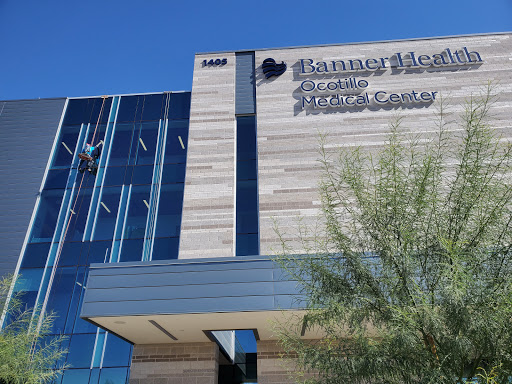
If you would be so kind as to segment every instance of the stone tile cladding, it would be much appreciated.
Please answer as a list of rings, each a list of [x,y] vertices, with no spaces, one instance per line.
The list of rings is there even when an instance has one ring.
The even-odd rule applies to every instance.
[[[306,377],[297,377],[292,354],[284,358],[284,353],[282,349],[276,341],[261,341],[257,341],[257,375],[259,384],[290,384],[300,382]],[[305,378],[313,376],[309,375]]]
[[[235,120],[235,53],[228,54],[196,55],[195,62],[192,93],[185,190],[179,258],[233,256],[234,202]],[[203,66],[201,61],[227,57],[227,64],[222,66]]]
[[[255,52],[258,144],[258,186],[259,190],[261,254],[274,254],[278,248],[279,240],[273,229],[275,219],[297,253],[304,251],[298,241],[297,218],[301,215],[303,225],[315,226],[321,208],[317,190],[320,173],[318,146],[319,132],[327,133],[330,148],[360,146],[369,151],[376,151],[384,144],[390,121],[398,114],[403,117],[402,127],[404,132],[429,134],[435,131],[435,116],[437,103],[400,104],[383,107],[314,109],[302,110],[300,106],[300,85],[302,80],[331,81],[353,77],[368,81],[369,87],[365,90],[371,95],[378,91],[393,93],[436,91],[451,99],[449,120],[453,120],[462,110],[461,104],[472,94],[477,94],[489,80],[499,82],[500,98],[492,107],[493,125],[506,140],[512,139],[511,115],[512,105],[512,34],[482,35],[332,46],[263,50]],[[180,258],[227,257],[234,255],[235,193],[235,152],[236,148],[234,96],[235,88],[235,54],[198,54],[195,59],[186,180],[180,250]],[[332,74],[328,76],[299,76],[299,59],[312,59],[316,61],[363,59],[389,57],[397,52],[432,55],[449,48],[453,51],[463,47],[479,52],[484,62],[480,65],[433,68],[413,70],[390,70]],[[288,70],[278,78],[264,79],[261,67],[263,60],[269,57],[288,63]],[[201,61],[226,57],[228,61],[225,66],[202,67]],[[456,132],[460,127],[453,123],[449,128]]]
[[[135,345],[133,353],[129,384],[217,384],[218,380],[218,370],[219,350],[217,344],[209,342],[203,343],[164,344],[142,345]]]
[[[499,83],[500,96],[491,111],[496,132],[508,140],[512,140],[512,34],[501,34],[464,37],[442,38],[322,47],[298,48],[256,51],[258,162],[261,254],[275,254],[279,247],[279,240],[273,229],[274,219],[292,247],[299,253],[304,250],[298,241],[297,218],[302,217],[302,224],[314,227],[321,207],[317,190],[320,173],[318,145],[319,132],[328,134],[329,148],[360,146],[369,151],[376,151],[384,144],[390,121],[398,114],[403,117],[402,131],[416,134],[433,132],[436,128],[435,123],[436,103],[399,104],[380,108],[376,107],[352,109],[346,107],[321,109],[301,109],[300,98],[304,94],[299,87],[302,81],[308,79],[317,82],[326,82],[353,77],[368,81],[369,85],[366,91],[371,95],[378,91],[398,94],[413,91],[437,91],[450,98],[449,120],[453,120],[462,110],[461,104],[472,94],[478,94],[483,86],[490,80]],[[299,75],[299,59],[312,59],[315,63],[319,61],[362,59],[389,57],[397,52],[432,55],[448,48],[454,51],[463,47],[479,52],[484,62],[477,66],[464,66],[410,70],[390,70],[331,74],[327,76],[318,74],[306,76]],[[261,65],[265,58],[274,58],[277,62],[286,61],[289,69],[280,77],[266,80],[263,75]],[[456,131],[461,127],[451,123],[450,129]]]

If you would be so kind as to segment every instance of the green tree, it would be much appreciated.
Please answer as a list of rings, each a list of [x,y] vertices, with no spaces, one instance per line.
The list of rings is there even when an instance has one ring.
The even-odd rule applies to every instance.
[[[7,320],[6,324],[0,331],[0,384],[35,384],[52,382],[61,372],[63,367],[60,361],[66,352],[61,346],[65,336],[49,336],[48,333],[52,326],[54,319],[53,315],[44,316],[39,332],[35,331],[38,318],[37,314],[33,315],[34,310],[26,308],[22,300],[22,291],[12,295],[8,301],[5,315]],[[0,310],[5,307],[12,284],[12,277],[0,279]]]
[[[468,101],[456,130],[447,125],[444,103],[440,102],[436,135],[411,137],[402,133],[405,121],[399,117],[393,124],[386,144],[378,154],[363,149],[328,151],[323,136],[320,147],[323,172],[320,184],[322,207],[322,233],[311,233],[301,227],[302,239],[308,257],[293,257],[293,249],[282,239],[282,255],[276,259],[299,283],[306,310],[304,315],[279,326],[281,341],[287,351],[297,357],[298,372],[315,374],[305,382],[318,383],[390,384],[395,383],[462,383],[466,378],[485,383],[484,372],[492,370],[492,383],[509,383],[512,369],[512,146],[500,138],[489,124],[489,114],[494,98],[490,85],[484,95]],[[303,328],[320,332],[324,336],[316,341],[303,340],[297,331]]]

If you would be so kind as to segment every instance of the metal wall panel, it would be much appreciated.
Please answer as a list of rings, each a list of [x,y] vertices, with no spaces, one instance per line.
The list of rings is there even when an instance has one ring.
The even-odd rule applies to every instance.
[[[0,210],[2,217],[0,224],[0,243],[3,251],[0,257],[0,277],[14,272],[20,253],[42,180],[66,99],[53,99],[8,101],[0,101],[0,140],[2,147],[0,154],[0,179],[2,183],[0,190]]]
[[[237,115],[242,114],[252,114],[256,113],[255,106],[255,75],[254,52],[236,53],[236,77],[235,100],[235,112]]]
[[[212,259],[201,262],[197,260],[175,260],[164,264],[160,262],[103,264],[95,264],[91,266],[81,316],[85,318],[113,316],[201,313],[213,312],[264,311],[296,308],[298,294],[295,282],[285,279],[283,271],[269,258],[262,255],[249,258]]]

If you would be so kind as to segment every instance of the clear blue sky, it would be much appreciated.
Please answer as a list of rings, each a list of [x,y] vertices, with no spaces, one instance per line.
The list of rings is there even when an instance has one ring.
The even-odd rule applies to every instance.
[[[297,0],[253,1],[203,0],[81,0],[0,0],[0,100],[46,97],[81,96],[191,89],[194,52],[200,52],[337,43],[508,31],[512,31],[512,0],[432,0],[428,1],[406,0],[397,1]]]

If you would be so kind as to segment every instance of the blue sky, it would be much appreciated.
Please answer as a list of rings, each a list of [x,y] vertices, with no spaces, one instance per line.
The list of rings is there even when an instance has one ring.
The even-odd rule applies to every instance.
[[[331,1],[275,0],[232,1],[224,0],[199,1],[151,0],[89,0],[85,1],[61,0],[0,0],[0,100],[34,98],[87,96],[109,94],[187,90],[191,90],[194,53],[201,52],[337,43],[508,31],[512,31],[512,0],[433,0],[421,2],[412,0],[392,1]]]

